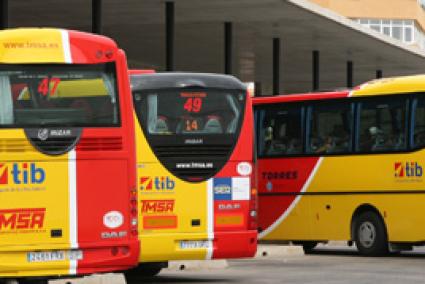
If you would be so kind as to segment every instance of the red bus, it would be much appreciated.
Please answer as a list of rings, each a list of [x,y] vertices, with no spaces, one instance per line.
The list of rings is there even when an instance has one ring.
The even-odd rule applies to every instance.
[[[136,121],[136,135],[139,213],[139,235],[141,242],[140,266],[129,274],[155,275],[171,260],[209,259],[251,257],[256,253],[257,238],[256,191],[253,187],[252,176],[253,143],[252,126],[253,122],[251,100],[247,93],[246,86],[234,77],[216,74],[182,73],[153,73],[153,71],[131,71],[131,81]]]
[[[0,278],[40,277],[44,278],[85,274],[128,269],[137,263],[139,252],[139,243],[137,233],[137,218],[134,125],[131,96],[125,54],[110,38],[81,32],[46,28],[7,30],[0,32],[0,154]]]

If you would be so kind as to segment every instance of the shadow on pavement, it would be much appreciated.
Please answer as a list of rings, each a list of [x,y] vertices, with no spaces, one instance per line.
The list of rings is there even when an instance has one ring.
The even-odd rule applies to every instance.
[[[350,248],[317,248],[315,249],[308,254],[311,255],[323,255],[334,256],[365,257],[361,255],[360,255],[356,249]],[[404,251],[402,252],[392,252],[387,255],[379,257],[391,257],[412,258],[425,258],[425,252],[423,251],[420,252],[416,251]]]
[[[233,282],[232,279],[214,278],[206,278],[192,277],[162,276],[160,275],[156,277],[135,279],[129,282],[126,283],[130,284],[134,284],[157,283],[229,283]]]

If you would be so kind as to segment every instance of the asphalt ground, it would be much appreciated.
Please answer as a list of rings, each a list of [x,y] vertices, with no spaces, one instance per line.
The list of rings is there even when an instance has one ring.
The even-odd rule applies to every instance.
[[[128,284],[151,283],[316,283],[371,283],[375,284],[410,283],[425,283],[425,248],[418,248],[411,252],[393,253],[385,257],[360,257],[355,249],[339,245],[335,246],[320,246],[313,254],[304,255],[300,247],[276,246],[260,246],[256,258],[250,259],[223,261],[191,262],[173,262],[168,269],[164,269],[156,278],[140,278]],[[114,274],[110,275],[91,276],[84,279],[74,280],[68,283],[100,284],[125,283],[122,274]]]

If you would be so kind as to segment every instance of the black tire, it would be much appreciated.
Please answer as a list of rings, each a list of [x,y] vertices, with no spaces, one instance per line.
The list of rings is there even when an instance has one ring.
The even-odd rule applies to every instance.
[[[316,246],[317,246],[318,242],[312,241],[305,241],[307,242],[302,242],[302,246],[303,248],[304,254],[311,254]]]
[[[377,213],[370,211],[362,213],[354,220],[354,239],[358,250],[362,255],[369,256],[381,256],[387,254],[389,250],[387,233],[385,225],[381,217]]]
[[[164,267],[164,263],[144,263],[140,264],[135,268],[129,270],[124,273],[127,283],[131,283],[135,281],[139,280],[143,278],[148,278],[157,276],[165,266]]]
[[[13,284],[18,283],[18,280],[17,279],[7,278],[0,278],[0,284]]]
[[[19,279],[18,282],[20,284],[48,284],[48,279],[30,279],[32,278],[28,279],[24,278],[25,279]]]

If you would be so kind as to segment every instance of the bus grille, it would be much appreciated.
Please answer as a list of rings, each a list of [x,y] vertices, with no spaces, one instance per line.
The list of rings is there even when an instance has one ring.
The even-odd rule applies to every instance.
[[[204,180],[211,175],[216,172],[217,168],[213,167],[215,168],[205,169],[176,169],[173,171],[176,176],[183,178],[190,181],[199,181]]]
[[[188,181],[202,181],[214,175],[225,163],[232,148],[232,145],[216,145],[212,146],[200,145],[192,145],[190,146],[185,145],[181,146],[156,146],[153,150],[157,156],[162,162],[172,173],[181,178]]]
[[[99,137],[101,138],[93,137],[89,137],[85,138],[82,138],[79,142],[77,146],[77,150],[80,151],[117,151],[122,150],[123,146],[123,144],[122,137]]]
[[[74,145],[76,141],[76,137],[70,137],[68,138],[50,138],[47,140],[33,139],[32,142],[36,147],[37,148],[46,153],[53,154],[59,154],[63,153],[67,151]]]
[[[34,149],[27,139],[13,138],[6,138],[8,139],[2,138],[4,139],[0,139],[0,152],[5,152],[16,153],[23,152],[34,151]]]
[[[231,145],[213,146],[207,146],[202,145],[198,146],[158,146],[153,149],[158,157],[171,158],[202,158],[206,157],[221,158],[226,157],[231,149]]]

